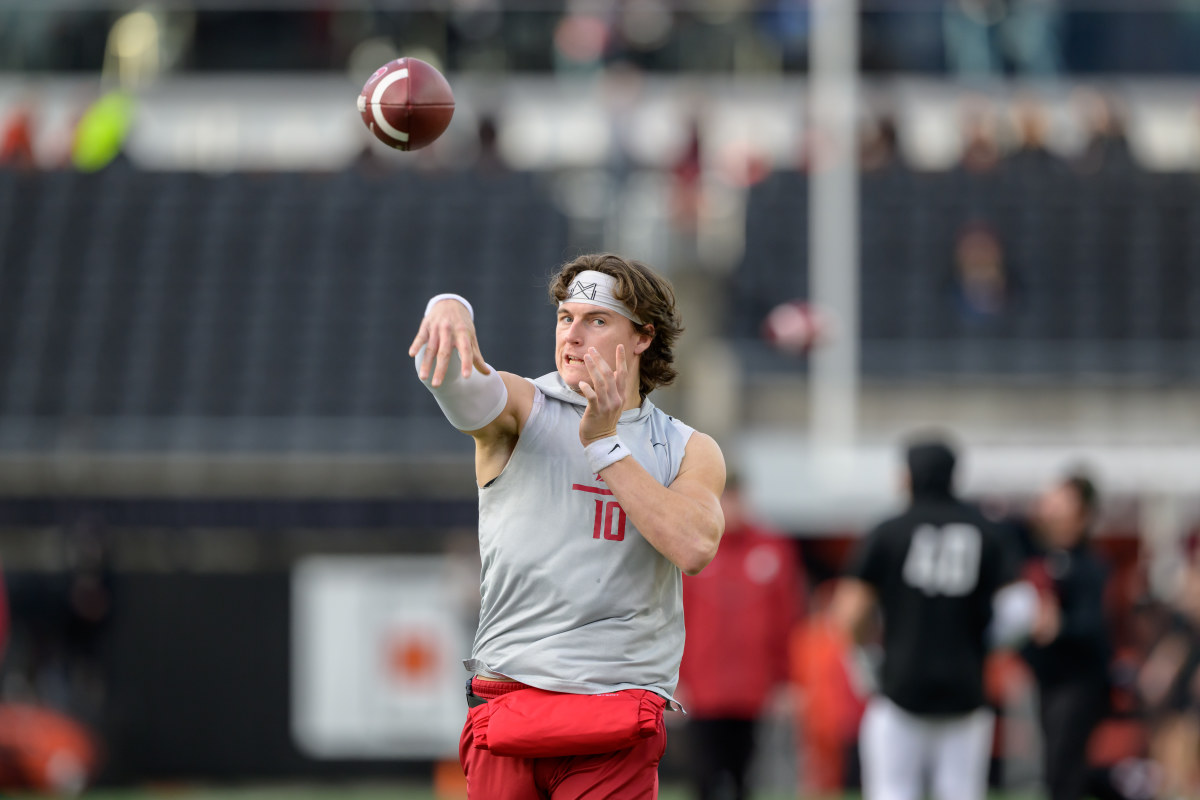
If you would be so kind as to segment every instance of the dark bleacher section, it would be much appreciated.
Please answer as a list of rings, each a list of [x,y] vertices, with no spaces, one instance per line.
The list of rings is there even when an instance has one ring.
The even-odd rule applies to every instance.
[[[208,175],[140,172],[118,167],[97,174],[0,172],[0,450],[56,448],[182,450],[445,450],[448,443],[470,444],[450,430],[412,374],[406,351],[427,297],[441,290],[480,299],[477,322],[487,358],[499,367],[533,376],[551,369],[552,310],[543,288],[551,270],[569,256],[567,224],[534,175],[418,172]],[[867,376],[890,378],[962,377],[1200,381],[1200,196],[1196,176],[1116,172],[1087,175],[1011,166],[988,175],[914,173],[898,168],[862,178],[862,361]],[[781,172],[752,189],[748,203],[746,259],[730,282],[729,326],[752,369],[803,369],[803,363],[773,353],[758,339],[759,322],[774,303],[807,295],[807,186],[804,174]],[[965,231],[987,229],[999,244],[1009,286],[1005,306],[993,315],[967,312],[956,279],[956,246]]]
[[[1036,170],[1012,162],[991,174],[917,173],[897,168],[863,176],[861,183],[861,301],[862,365],[867,376],[921,379],[934,376],[1085,380],[1093,378],[1168,382],[1200,380],[1200,180],[1196,176],[1113,171],[1082,175],[1064,168]],[[804,367],[795,360],[772,354],[758,338],[760,322],[775,303],[808,295],[808,185],[804,174],[781,172],[755,187],[749,196],[745,260],[730,282],[730,325],[752,369],[791,370]],[[963,299],[956,247],[966,232],[983,229],[999,243],[1008,288],[1002,310],[992,314],[973,312]]]
[[[443,290],[479,299],[477,324],[488,361],[511,371],[534,376],[552,369],[553,310],[545,294],[546,278],[567,255],[567,225],[532,175],[423,174],[418,172],[231,175],[150,173],[114,168],[98,174],[0,172],[0,424],[0,448],[42,447],[39,425],[60,436],[55,420],[81,425],[87,436],[113,438],[87,445],[136,448],[358,447],[379,442],[320,441],[346,436],[346,426],[333,425],[325,435],[313,420],[393,420],[411,447],[455,436],[413,374],[407,350],[428,297]],[[364,425],[360,435],[377,438],[380,425]]]

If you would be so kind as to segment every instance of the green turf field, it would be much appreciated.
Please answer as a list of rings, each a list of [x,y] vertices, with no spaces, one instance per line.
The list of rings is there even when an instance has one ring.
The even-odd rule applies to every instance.
[[[83,797],[89,800],[439,800],[430,789],[418,785],[396,784],[363,786],[359,785],[328,785],[298,784],[293,786],[253,787],[249,788],[202,788],[175,786],[150,789],[108,790],[88,792]],[[659,800],[690,800],[690,794],[682,788],[664,786]],[[755,800],[798,800],[795,796],[788,794],[764,794],[755,795]],[[992,794],[990,800],[1035,800],[1032,795]],[[859,800],[859,794],[847,794],[842,800]]]

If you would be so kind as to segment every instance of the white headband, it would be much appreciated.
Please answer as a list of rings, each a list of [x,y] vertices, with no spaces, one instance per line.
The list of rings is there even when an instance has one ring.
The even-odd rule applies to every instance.
[[[609,275],[593,270],[586,270],[577,274],[569,289],[569,295],[559,303],[560,308],[563,303],[572,302],[594,305],[615,311],[638,325],[645,324],[627,306],[615,297],[614,290],[617,280]]]

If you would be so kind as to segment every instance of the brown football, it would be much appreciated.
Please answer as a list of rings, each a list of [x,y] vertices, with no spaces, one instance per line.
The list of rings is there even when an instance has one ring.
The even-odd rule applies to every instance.
[[[453,93],[445,77],[433,66],[419,59],[404,57],[392,61],[379,68],[365,84],[357,100],[357,107],[367,128],[381,141],[391,147],[406,151],[423,148],[437,139],[448,126],[454,111]]]

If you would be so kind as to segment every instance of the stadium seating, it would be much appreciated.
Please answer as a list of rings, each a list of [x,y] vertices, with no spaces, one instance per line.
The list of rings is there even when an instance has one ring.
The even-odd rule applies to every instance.
[[[223,448],[206,420],[248,419],[229,447],[338,447],[310,440],[316,428],[288,420],[403,418],[417,432],[430,428],[416,423],[437,410],[411,375],[406,351],[427,298],[440,290],[503,301],[479,303],[480,334],[489,358],[515,371],[537,375],[552,368],[547,353],[528,347],[535,335],[549,336],[553,315],[543,287],[550,270],[566,256],[566,222],[529,174],[488,175],[350,171],[340,173],[207,175],[139,172],[117,166],[98,174],[0,172],[0,416],[14,420],[126,420],[131,424],[101,426],[120,440],[95,446]],[[163,419],[169,422],[166,442],[149,439]]]
[[[427,296],[446,289],[481,298],[477,320],[489,360],[530,376],[546,371],[550,315],[543,288],[549,271],[569,255],[567,222],[533,173],[438,173],[350,170],[335,173],[203,174],[141,172],[119,165],[97,174],[0,172],[0,420],[0,447],[52,448],[68,428],[97,448],[332,449],[379,446],[376,427],[322,429],[321,420],[393,421],[407,447],[442,446],[453,437],[409,373],[406,349]],[[990,174],[918,173],[895,166],[862,179],[862,366],[877,378],[1108,379],[1171,382],[1200,380],[1200,223],[1194,176],[1116,170],[1085,175],[1010,162]],[[772,353],[757,335],[760,322],[774,303],[808,295],[807,177],[794,172],[774,174],[749,191],[744,261],[728,281],[728,331],[742,350],[748,370],[796,370],[797,361]],[[965,309],[954,262],[960,236],[980,228],[997,241],[1007,284],[1004,306],[992,314]]]
[[[869,375],[893,378],[963,377],[1146,380],[1165,382],[1200,380],[1200,217],[1191,201],[1197,189],[1194,176],[1115,170],[1080,176],[1066,169],[1033,171],[1014,163],[989,174],[911,172],[900,167],[864,176],[861,183],[861,322],[863,370]],[[808,295],[807,229],[796,221],[807,217],[808,185],[802,173],[778,173],[751,190],[748,201],[746,253],[728,296],[731,330],[751,364],[763,369],[797,369],[796,361],[770,355],[757,337],[760,323],[774,303]],[[1007,286],[1003,307],[994,313],[974,313],[963,307],[954,259],[958,238],[971,229],[985,229],[998,242]]]

